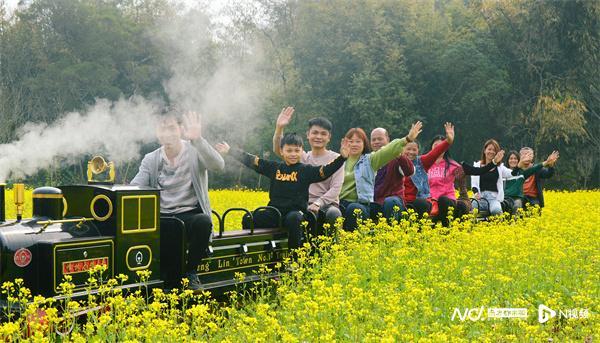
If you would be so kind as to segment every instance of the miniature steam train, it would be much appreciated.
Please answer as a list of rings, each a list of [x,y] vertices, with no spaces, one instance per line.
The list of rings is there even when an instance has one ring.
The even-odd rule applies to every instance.
[[[186,241],[184,223],[175,217],[160,217],[160,190],[144,187],[95,183],[84,185],[72,185],[57,187],[41,187],[33,191],[33,218],[25,220],[21,219],[23,200],[23,184],[14,184],[17,221],[7,222],[5,218],[5,186],[0,184],[0,283],[22,277],[26,286],[35,294],[59,297],[59,286],[66,275],[70,275],[76,287],[73,296],[86,294],[88,271],[98,264],[107,266],[104,280],[123,274],[128,276],[128,281],[120,287],[136,289],[140,286],[136,272],[140,270],[148,270],[152,273],[145,286],[170,288],[179,287],[186,262]],[[252,272],[264,265],[272,266],[288,256],[287,233],[280,228],[271,229],[253,228],[249,230],[225,231],[225,221],[228,214],[237,210],[251,214],[247,209],[232,208],[220,215],[213,211],[214,225],[220,230],[215,233],[207,252],[208,257],[202,259],[197,272],[205,290],[222,290],[235,287],[237,283],[252,282],[262,277]],[[244,280],[234,277],[238,271],[246,275]],[[273,208],[263,208],[263,210],[278,211]],[[274,278],[277,272],[265,276]]]

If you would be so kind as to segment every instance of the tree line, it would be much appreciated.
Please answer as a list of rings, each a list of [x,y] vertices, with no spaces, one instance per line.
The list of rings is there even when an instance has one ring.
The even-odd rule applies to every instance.
[[[428,139],[442,132],[442,122],[452,121],[457,127],[457,138],[451,152],[456,160],[478,160],[484,140],[495,137],[506,150],[532,146],[540,159],[556,148],[562,152],[556,176],[547,186],[572,189],[600,186],[600,2],[592,0],[555,1],[385,0],[322,1],[276,0],[232,1],[224,11],[228,20],[215,33],[202,55],[215,59],[263,54],[257,67],[265,95],[251,134],[229,139],[255,153],[269,152],[275,117],[283,105],[294,105],[297,114],[290,128],[303,133],[308,118],[324,115],[334,123],[332,149],[340,148],[337,143],[349,127],[386,127],[392,136],[405,135],[410,122],[421,120],[427,125],[420,147],[428,150]],[[0,0],[0,143],[15,140],[18,128],[28,121],[52,122],[65,112],[80,109],[100,98],[116,99],[136,95],[162,98],[169,103],[164,81],[169,79],[168,55],[148,38],[158,21],[174,20],[183,13],[177,5],[165,0],[36,0],[10,14]],[[61,166],[32,177],[33,182],[46,183],[63,183],[76,181],[81,168]],[[235,172],[225,175],[212,175],[215,186],[243,185],[256,188],[259,182],[254,175]],[[207,74],[217,63],[204,63]],[[227,133],[226,128],[214,128],[217,133]]]

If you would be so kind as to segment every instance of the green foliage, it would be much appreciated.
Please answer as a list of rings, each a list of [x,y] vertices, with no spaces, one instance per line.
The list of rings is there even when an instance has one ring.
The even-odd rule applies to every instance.
[[[146,28],[129,17],[111,1],[100,1],[40,0],[32,3],[27,9],[17,12],[1,36],[0,69],[2,73],[0,80],[0,114],[5,124],[0,132],[0,140],[5,141],[15,138],[15,129],[28,121],[38,121],[51,122],[64,112],[77,110],[94,102],[96,98],[118,99],[120,95],[130,96],[134,94],[145,95],[162,92],[160,74],[165,75],[164,66],[157,51],[153,49],[144,33]]]
[[[334,122],[333,150],[347,129],[358,126],[368,130],[385,126],[394,137],[405,135],[410,123],[418,118],[427,124],[421,138],[423,142],[442,131],[442,123],[449,120],[456,124],[457,138],[451,152],[457,160],[474,160],[486,138],[496,138],[506,150],[528,145],[535,147],[540,158],[556,148],[562,152],[554,185],[566,187],[600,186],[600,62],[600,2],[591,0],[555,1],[370,0],[278,1],[255,0],[233,3],[226,11],[231,21],[203,51],[204,58],[194,73],[209,76],[220,60],[234,56],[264,55],[257,67],[266,95],[252,133],[236,135],[231,139],[257,154],[269,150],[273,122],[281,106],[294,105],[297,113],[289,129],[304,133],[307,119],[316,116],[326,116]],[[0,143],[14,139],[18,128],[28,121],[53,121],[64,112],[80,109],[101,97],[111,99],[136,94],[161,97],[170,103],[163,86],[170,76],[171,55],[150,42],[148,33],[156,33],[156,23],[184,15],[166,0],[56,0],[34,0],[30,6],[0,20]],[[241,175],[212,177],[219,186],[242,182],[255,187],[256,178]],[[227,125],[211,132],[216,139],[228,133]],[[589,159],[577,157],[579,151],[588,151]]]
[[[259,2],[269,17],[270,27],[262,25],[259,34],[265,32],[276,56],[288,56],[289,62],[281,64],[280,74],[294,76],[287,79],[285,96],[280,101],[295,105],[298,113],[296,127],[316,113],[329,117],[334,123],[334,143],[349,127],[360,126],[368,130],[379,126],[387,127],[394,137],[405,134],[410,121],[421,119],[427,124],[421,140],[426,141],[435,134],[442,133],[441,124],[450,120],[457,125],[457,138],[451,150],[456,159],[469,161],[476,158],[484,141],[493,137],[506,149],[517,149],[523,146],[534,146],[540,159],[555,148],[570,154],[562,154],[555,185],[575,187],[590,180],[597,186],[600,181],[600,105],[598,55],[600,44],[600,6],[594,1],[543,2],[537,1],[492,1],[470,2],[452,0],[442,1],[334,1],[323,2]],[[587,159],[577,158],[578,152],[590,150]],[[569,175],[570,182],[560,174]]]

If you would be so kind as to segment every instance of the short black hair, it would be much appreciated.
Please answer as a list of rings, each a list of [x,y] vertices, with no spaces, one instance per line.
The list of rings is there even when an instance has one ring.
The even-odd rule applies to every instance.
[[[166,114],[160,115],[158,119],[157,126],[160,127],[164,126],[170,121],[174,121],[177,125],[182,126],[183,122],[183,120],[181,116],[174,113],[168,113]]]
[[[308,121],[308,126],[309,130],[314,126],[318,126],[323,128],[327,130],[327,131],[331,133],[332,129],[332,124],[328,119],[321,117],[315,117],[317,118],[313,118]]]
[[[303,140],[301,136],[299,134],[295,133],[286,133],[282,138],[280,143],[280,147],[283,148],[284,145],[291,145],[296,146],[303,147]]]
[[[520,161],[520,153],[518,151],[514,150],[510,150],[507,155],[507,160],[510,159],[511,156],[514,155],[517,157],[518,161]]]

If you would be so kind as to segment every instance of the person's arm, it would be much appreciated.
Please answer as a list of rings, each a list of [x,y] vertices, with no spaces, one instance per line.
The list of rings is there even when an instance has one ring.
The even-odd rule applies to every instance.
[[[150,186],[150,160],[149,155],[146,155],[142,160],[139,169],[138,173],[135,176],[131,181],[130,183],[131,185],[142,186]]]
[[[314,202],[318,207],[322,207],[334,203],[337,199],[341,191],[342,186],[344,179],[344,169],[340,167],[331,177],[330,188],[319,198]]]
[[[502,179],[507,179],[512,177],[512,170],[504,165],[502,162],[499,166],[498,164],[498,170],[499,178]]]
[[[276,170],[279,163],[274,161],[266,160],[238,149],[232,148],[229,153],[234,158],[243,164],[261,174],[269,178],[273,178]]]
[[[413,124],[409,132],[406,137],[399,139],[395,139],[377,151],[370,154],[370,158],[371,168],[376,171],[401,154],[405,145],[409,142],[414,142],[422,130],[422,123],[418,121],[414,124]]]
[[[226,142],[222,142],[215,145],[216,150],[222,155],[228,154],[241,163],[250,168],[263,175],[267,176],[269,178],[273,178],[276,170],[279,163],[272,161],[262,159],[255,155],[250,154],[243,151],[235,148],[231,148]]]
[[[510,177],[510,169],[506,168],[501,165],[502,160],[504,156],[504,150],[500,150],[494,157],[491,162],[482,167],[480,162],[475,162],[473,166],[471,166],[463,162],[461,164],[463,170],[466,175],[473,175],[471,176],[473,190],[475,193],[475,189],[479,187],[479,179],[478,175],[482,175],[490,171],[496,167],[498,167],[499,173],[500,178],[506,178]],[[508,171],[508,176],[506,176],[506,171]],[[503,174],[502,166],[504,170],[504,174]],[[474,186],[475,183],[478,186]]]
[[[426,173],[430,168],[441,155],[448,150],[453,143],[455,137],[455,133],[453,124],[447,121],[444,125],[446,135],[446,139],[439,144],[428,153],[420,156],[423,167]]]
[[[281,152],[281,148],[280,143],[283,136],[284,131],[285,127],[289,124],[292,118],[294,111],[294,107],[284,107],[278,117],[276,122],[276,126],[272,141],[273,147],[273,151],[277,156],[282,157]]]
[[[346,158],[340,154],[338,157],[328,164],[326,165],[319,166],[305,165],[305,169],[307,174],[307,180],[311,183],[319,182],[328,178],[331,176],[341,168],[346,160]]]
[[[183,129],[183,138],[190,140],[197,151],[197,156],[203,167],[209,170],[219,171],[224,169],[224,161],[222,157],[202,136],[201,131],[202,127],[199,113],[191,112],[187,112],[183,117],[184,124]]]
[[[555,169],[552,167],[543,167],[545,168],[541,168],[541,169],[538,175],[539,175],[540,178],[545,179],[550,178],[554,175]]]
[[[281,152],[281,146],[280,148],[281,141],[283,137],[283,132],[282,130],[279,134],[276,130],[274,135],[272,139],[272,145],[273,143],[272,149],[275,154],[276,155],[281,158],[282,157]]]
[[[349,145],[348,140],[344,138],[341,143],[340,154],[333,161],[326,165],[320,166],[304,165],[304,169],[306,173],[306,178],[310,184],[311,183],[319,182],[328,178],[331,176],[343,166],[348,156],[349,150]]]
[[[220,154],[203,138],[201,137],[192,142],[192,144],[196,149],[198,153],[197,155],[202,164],[206,169],[214,171],[220,171],[224,170],[225,165],[224,160]]]
[[[397,158],[399,165],[398,170],[400,174],[406,177],[408,177],[414,174],[414,166],[411,160],[404,156],[401,156]]]
[[[461,161],[461,166],[464,172],[464,174],[469,175],[481,175],[485,174],[490,171],[497,165],[492,162],[487,164],[482,167],[469,165],[463,161],[462,163]]]
[[[522,176],[523,174],[524,179],[526,179],[528,178],[539,171],[543,168],[543,163],[538,163],[527,169],[521,170],[523,169],[515,168],[515,170],[519,169],[518,170]],[[519,173],[515,174],[513,170],[512,176],[513,175],[519,175]]]
[[[370,157],[371,167],[375,172],[398,156],[402,151],[407,142],[406,138],[402,138],[400,139],[395,139],[377,151],[371,153]]]
[[[439,144],[432,149],[432,150],[425,154],[420,156],[423,167],[425,171],[428,171],[437,159],[441,155],[448,150],[451,145],[446,139]]]
[[[554,174],[554,166],[559,158],[559,152],[555,150],[548,157],[543,163],[543,167],[539,173],[538,174],[540,178],[549,178],[553,176]]]

